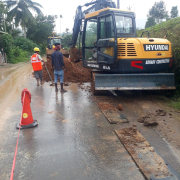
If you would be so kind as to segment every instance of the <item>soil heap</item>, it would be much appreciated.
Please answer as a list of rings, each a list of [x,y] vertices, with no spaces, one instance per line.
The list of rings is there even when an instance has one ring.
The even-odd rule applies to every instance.
[[[73,82],[80,83],[87,82],[91,82],[91,72],[90,70],[83,67],[83,65],[82,61],[81,61],[77,63],[70,62],[69,58],[63,57],[65,65],[65,69],[66,67],[67,71],[68,72],[64,71],[64,82]],[[51,60],[50,59],[46,61],[46,66],[53,80],[54,80],[54,72],[52,70]],[[51,81],[51,80],[45,67],[45,65],[43,65],[43,78],[46,82]]]
[[[80,51],[76,48],[70,48],[70,52],[69,50],[71,61],[74,62],[75,62],[79,60],[79,58],[82,59],[82,52],[81,51],[79,52]],[[80,58],[79,56],[80,53]]]

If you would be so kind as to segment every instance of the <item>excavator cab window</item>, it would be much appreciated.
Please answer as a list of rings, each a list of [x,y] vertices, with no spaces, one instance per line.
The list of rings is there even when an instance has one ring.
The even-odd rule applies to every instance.
[[[88,20],[86,24],[85,39],[85,61],[90,62],[97,62],[97,50],[96,46],[97,38],[97,19],[91,19],[89,20]]]
[[[121,37],[121,34],[132,34],[133,32],[133,26],[132,19],[133,18],[124,16],[116,15],[115,18],[116,24],[117,36],[120,37]]]
[[[113,14],[108,14],[106,15],[100,15],[98,18],[98,32],[97,49],[97,58],[98,63],[107,64],[111,65],[116,63],[116,59],[115,55],[117,50],[116,38],[115,27],[115,23]]]
[[[53,44],[54,45],[57,43],[61,44],[61,39],[59,38],[49,38],[48,41],[48,48],[51,49],[53,48]]]
[[[100,39],[110,38],[114,38],[114,29],[113,24],[112,17],[110,14],[109,16],[100,18]]]

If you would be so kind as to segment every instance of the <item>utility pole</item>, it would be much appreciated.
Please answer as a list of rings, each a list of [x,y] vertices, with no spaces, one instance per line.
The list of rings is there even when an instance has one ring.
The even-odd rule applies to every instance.
[[[61,21],[62,15],[60,15],[60,36],[61,34]]]
[[[117,8],[120,9],[120,0],[117,0]]]

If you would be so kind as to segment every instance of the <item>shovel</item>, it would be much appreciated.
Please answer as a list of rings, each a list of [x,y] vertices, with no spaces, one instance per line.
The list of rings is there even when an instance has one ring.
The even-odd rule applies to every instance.
[[[49,85],[51,86],[54,86],[54,83],[50,74],[46,66],[46,64],[44,64],[50,78],[52,82],[53,83]]]

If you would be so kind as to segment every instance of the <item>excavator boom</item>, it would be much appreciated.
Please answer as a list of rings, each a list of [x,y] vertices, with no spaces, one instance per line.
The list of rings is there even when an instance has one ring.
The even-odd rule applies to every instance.
[[[74,48],[77,42],[78,37],[80,30],[81,32],[82,27],[82,23],[85,18],[85,15],[96,11],[102,9],[109,7],[112,8],[116,8],[116,4],[111,0],[98,0],[93,2],[87,3],[83,6],[78,6],[76,10],[75,21],[74,19],[73,33],[71,42],[69,44],[70,47]],[[92,5],[91,7],[83,11],[82,12],[82,7],[87,6],[85,7],[89,6]]]

